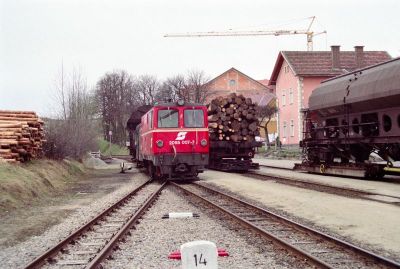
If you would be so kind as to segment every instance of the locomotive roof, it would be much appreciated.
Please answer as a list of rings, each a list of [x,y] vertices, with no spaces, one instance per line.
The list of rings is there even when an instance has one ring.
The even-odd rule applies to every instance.
[[[400,57],[383,63],[357,70],[351,73],[330,79],[325,81],[312,92],[309,101],[309,110],[327,109],[344,105],[344,99],[346,104],[351,104],[356,103],[367,102],[371,100],[383,100],[382,98],[400,95]],[[384,107],[398,106],[400,102],[397,98],[390,98],[388,103],[386,99],[384,105],[377,102],[366,104],[367,105],[378,105]]]
[[[176,102],[162,102],[155,104],[154,107],[165,107],[165,106],[169,107],[186,106],[204,106],[204,104],[196,103],[188,103],[186,102],[182,105],[178,105],[178,103]]]
[[[154,105],[144,105],[136,108],[132,113],[130,117],[127,122],[127,128],[133,130],[135,130],[136,126],[141,123],[141,117],[154,107],[176,107],[181,106],[176,102],[166,102],[162,103],[158,103]],[[182,106],[186,106],[190,107],[195,106],[204,106],[203,104],[195,103],[189,103],[185,102]]]

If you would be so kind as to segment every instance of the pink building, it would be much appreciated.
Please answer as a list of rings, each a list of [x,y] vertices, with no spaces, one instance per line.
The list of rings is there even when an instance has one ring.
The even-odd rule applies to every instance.
[[[355,46],[355,51],[340,51],[340,46],[331,46],[331,51],[281,51],[278,56],[269,82],[269,87],[275,87],[275,91],[279,110],[277,119],[278,121],[278,134],[282,143],[288,145],[297,145],[302,138],[302,118],[301,109],[308,107],[308,100],[311,93],[323,80],[360,68],[379,63],[391,59],[390,55],[384,51],[364,51],[362,46]]]

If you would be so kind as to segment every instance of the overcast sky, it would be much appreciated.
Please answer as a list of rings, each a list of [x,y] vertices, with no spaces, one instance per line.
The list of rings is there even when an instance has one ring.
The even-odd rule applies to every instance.
[[[0,109],[34,110],[43,116],[48,115],[54,102],[54,82],[63,64],[65,72],[79,67],[92,88],[104,73],[121,68],[134,75],[152,74],[161,79],[192,69],[204,70],[211,78],[233,67],[256,79],[269,78],[279,50],[306,50],[306,35],[240,37],[164,38],[165,33],[226,30],[230,29],[245,30],[306,29],[309,22],[305,17],[318,16],[312,28],[316,32],[325,30],[329,33],[314,37],[314,50],[330,50],[330,45],[341,45],[341,50],[353,50],[354,45],[364,45],[366,50],[386,50],[394,57],[400,56],[399,19],[400,0],[369,0],[359,1],[347,0],[326,1],[322,0],[298,1],[268,1],[250,0],[231,1],[203,0],[199,1],[181,0],[114,1],[54,0],[0,0]]]

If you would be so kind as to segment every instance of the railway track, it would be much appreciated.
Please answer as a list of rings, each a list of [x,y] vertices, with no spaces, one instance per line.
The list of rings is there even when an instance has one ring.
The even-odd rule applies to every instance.
[[[85,268],[97,268],[101,263],[105,259],[110,256],[114,249],[118,248],[118,244],[125,239],[123,237],[130,233],[130,229],[135,225],[143,214],[155,201],[167,183],[160,184],[147,181],[87,223],[73,233],[65,239],[26,266],[26,268],[37,268],[41,267],[48,268],[57,268],[63,266]]]
[[[355,246],[279,216],[264,209],[249,204],[243,201],[213,189],[196,183],[181,185],[172,182],[168,183],[146,182],[117,202],[55,246],[29,264],[25,268],[57,268],[61,267],[76,268],[99,268],[104,260],[112,255],[113,250],[118,249],[118,245],[125,241],[124,237],[131,233],[131,229],[160,195],[162,189],[170,184],[192,195],[224,212],[280,247],[293,253],[311,265],[320,268],[400,268],[400,264],[396,262],[367,251]]]
[[[321,268],[400,268],[400,263],[391,260],[373,253],[351,244],[295,222],[266,210],[211,188],[196,183],[183,185],[171,183],[177,188],[189,195],[193,196],[205,203],[227,214],[231,217],[267,239],[286,249],[305,260],[313,266]]]
[[[283,184],[302,188],[309,189],[332,194],[348,197],[374,201],[375,202],[400,206],[400,196],[389,195],[354,189],[352,188],[335,186],[321,183],[298,179],[281,176],[273,175],[266,175],[255,172],[248,172],[245,176],[261,180],[270,181],[274,181]]]
[[[260,167],[270,168],[275,169],[284,170],[293,171],[293,168],[284,167],[276,166],[267,165],[263,164],[259,164]]]

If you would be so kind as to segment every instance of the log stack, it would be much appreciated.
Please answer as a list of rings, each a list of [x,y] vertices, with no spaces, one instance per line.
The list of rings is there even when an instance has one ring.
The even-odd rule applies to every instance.
[[[45,141],[44,138],[43,121],[37,116],[35,112],[29,111],[18,111],[0,110],[0,161],[4,161],[14,163],[24,162],[33,158],[38,158],[42,156],[42,145]]]
[[[234,92],[226,97],[218,97],[212,100],[208,106],[208,115],[210,139],[212,141],[229,141],[238,142],[247,141],[251,142],[255,140],[255,136],[261,135],[260,134],[258,126],[259,123],[257,114],[258,108],[256,104],[250,98],[246,98],[242,95],[237,95]]]

